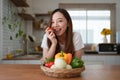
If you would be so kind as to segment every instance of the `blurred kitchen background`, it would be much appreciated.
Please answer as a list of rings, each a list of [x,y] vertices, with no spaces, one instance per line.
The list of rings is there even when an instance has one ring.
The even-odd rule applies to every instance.
[[[91,49],[95,51],[97,50],[97,46],[99,43],[103,43],[102,39],[103,37],[100,33],[103,28],[109,28],[112,30],[112,34],[111,34],[107,36],[108,42],[109,43],[115,43],[119,44],[120,42],[120,26],[119,28],[120,22],[120,0],[91,0],[65,0],[0,0],[0,59],[3,59],[7,57],[5,56],[10,56],[7,54],[12,54],[12,56],[18,56],[22,54],[33,54],[41,55],[42,53],[42,48],[40,47],[44,33],[44,31],[47,25],[49,18],[51,12],[55,9],[59,7],[67,9],[70,14],[72,18],[74,27],[74,31],[76,31],[80,33],[83,39],[84,44],[87,46],[84,46],[90,50],[92,50]],[[87,19],[88,21],[85,20]]]

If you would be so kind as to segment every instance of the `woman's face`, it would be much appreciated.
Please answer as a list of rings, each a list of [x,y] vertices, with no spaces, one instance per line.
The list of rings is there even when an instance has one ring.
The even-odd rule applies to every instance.
[[[62,36],[65,32],[67,28],[67,21],[65,17],[64,17],[62,13],[58,12],[57,12],[53,14],[52,21],[52,25],[51,25],[54,29],[56,35],[58,36]]]

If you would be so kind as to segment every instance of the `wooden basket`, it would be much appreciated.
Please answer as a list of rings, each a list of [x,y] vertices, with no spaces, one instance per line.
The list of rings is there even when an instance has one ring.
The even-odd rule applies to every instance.
[[[85,70],[85,67],[84,66],[81,68],[67,69],[56,69],[58,70],[54,69],[48,68],[44,66],[40,66],[41,70],[48,76],[53,77],[63,78],[76,77],[80,76],[80,73]]]

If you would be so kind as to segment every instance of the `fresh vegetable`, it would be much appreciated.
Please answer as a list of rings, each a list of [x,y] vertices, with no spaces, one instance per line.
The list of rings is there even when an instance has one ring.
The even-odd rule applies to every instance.
[[[72,69],[73,68],[79,68],[83,67],[84,63],[80,58],[73,58],[71,62]]]
[[[72,54],[71,53],[67,53],[67,58],[68,56],[67,60],[67,64],[70,64],[72,60]]]
[[[53,69],[57,69],[58,68],[54,65],[56,64],[53,65],[49,68]]]
[[[52,58],[45,58],[44,65],[45,66],[49,68],[54,64],[54,59]]]
[[[68,65],[69,63],[70,65],[72,58],[72,54],[70,53],[65,53],[61,51],[61,52],[56,54],[55,57],[55,59],[60,58],[64,58],[64,59]]]
[[[49,30],[49,34],[52,32],[54,32],[54,29],[51,27],[49,27],[48,30]]]
[[[59,58],[55,59],[55,61],[54,65],[53,65],[49,68],[54,69],[72,69],[72,67],[69,63],[68,65],[63,58]]]
[[[45,58],[44,64],[48,62],[54,62],[54,58]]]
[[[66,65],[66,69],[72,69],[72,66],[68,64]]]
[[[55,63],[53,62],[49,62],[45,63],[45,66],[49,68]]]
[[[47,29],[52,31],[55,30],[51,27],[50,27]]]
[[[65,61],[63,58],[56,58],[54,64],[57,69],[61,69],[66,68],[67,63]]]

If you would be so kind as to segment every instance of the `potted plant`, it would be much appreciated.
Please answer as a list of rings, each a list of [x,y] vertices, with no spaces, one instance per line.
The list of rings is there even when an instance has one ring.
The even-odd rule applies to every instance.
[[[108,37],[106,36],[111,34],[111,30],[107,28],[103,28],[102,32],[101,30],[101,35],[103,35],[104,36],[103,41],[105,43],[109,42],[108,41],[107,38]]]

